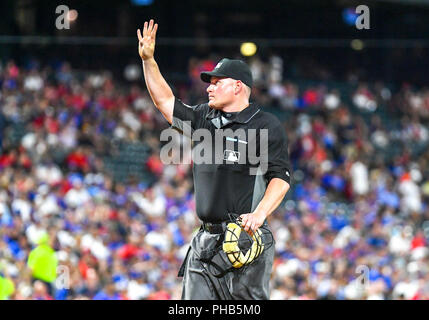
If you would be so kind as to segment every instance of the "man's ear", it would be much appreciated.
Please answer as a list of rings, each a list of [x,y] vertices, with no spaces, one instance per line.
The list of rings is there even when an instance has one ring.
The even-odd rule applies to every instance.
[[[234,92],[236,96],[237,95],[241,92],[242,89],[243,91],[243,83],[242,85],[241,81],[236,81],[235,86]]]

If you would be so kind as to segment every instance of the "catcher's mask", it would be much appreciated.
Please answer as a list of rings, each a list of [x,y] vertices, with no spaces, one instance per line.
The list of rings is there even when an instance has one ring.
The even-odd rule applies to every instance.
[[[209,271],[216,277],[221,277],[226,273],[233,270],[240,271],[244,271],[246,267],[252,264],[262,253],[264,249],[268,249],[273,243],[273,236],[271,232],[264,223],[256,232],[251,232],[250,236],[241,225],[241,218],[234,214],[229,214],[230,221],[227,224],[223,236],[220,237],[215,250],[210,250],[211,254],[208,252],[202,255],[201,260],[207,262]]]

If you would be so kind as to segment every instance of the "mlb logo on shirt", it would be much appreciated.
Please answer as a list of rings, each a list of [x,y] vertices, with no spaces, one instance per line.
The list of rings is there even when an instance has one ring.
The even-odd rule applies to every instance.
[[[235,151],[229,150],[225,150],[224,153],[224,160],[230,161],[233,162],[237,162],[239,161],[240,153]]]

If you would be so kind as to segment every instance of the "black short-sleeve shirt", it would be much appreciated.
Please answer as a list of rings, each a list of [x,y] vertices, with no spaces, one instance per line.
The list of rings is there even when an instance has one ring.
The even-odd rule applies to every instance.
[[[172,127],[191,137],[193,145],[193,173],[197,215],[203,222],[219,222],[227,220],[229,212],[240,214],[253,212],[263,197],[269,181],[274,178],[280,178],[290,184],[291,171],[288,153],[288,144],[285,129],[279,120],[273,115],[263,111],[256,105],[252,103],[239,113],[227,113],[210,108],[207,103],[194,106],[188,106],[176,98],[173,113]]]

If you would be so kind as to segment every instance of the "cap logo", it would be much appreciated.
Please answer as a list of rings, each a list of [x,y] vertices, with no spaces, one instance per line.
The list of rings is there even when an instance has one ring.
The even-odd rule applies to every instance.
[[[224,62],[219,62],[215,67],[216,70],[220,68],[220,67],[223,63]]]

